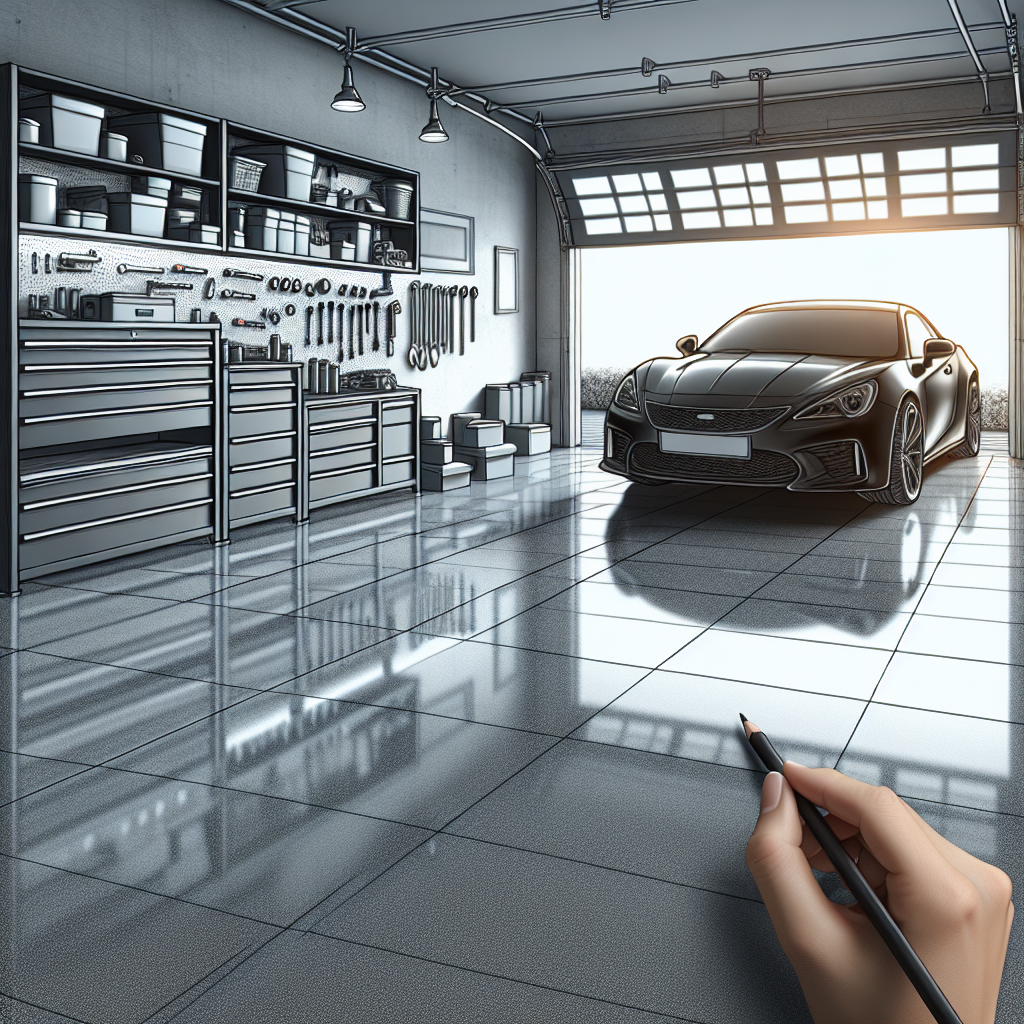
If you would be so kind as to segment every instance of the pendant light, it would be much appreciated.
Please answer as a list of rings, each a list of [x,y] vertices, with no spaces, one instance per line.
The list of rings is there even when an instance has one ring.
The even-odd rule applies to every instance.
[[[437,102],[437,96],[439,92],[438,81],[438,67],[431,67],[431,84],[427,91],[430,101],[430,112],[429,119],[419,135],[420,140],[427,143],[442,143],[448,141],[449,137],[438,117]]]
[[[353,77],[350,61],[356,47],[356,33],[354,27],[347,27],[347,40],[343,50],[345,57],[345,67],[342,86],[340,90],[335,96],[331,104],[332,109],[343,112],[358,112],[365,109],[365,103],[354,86]]]

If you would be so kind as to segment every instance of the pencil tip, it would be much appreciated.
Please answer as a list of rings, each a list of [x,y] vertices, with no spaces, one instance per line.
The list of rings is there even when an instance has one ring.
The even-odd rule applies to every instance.
[[[753,733],[762,731],[756,725],[749,720],[746,716],[741,713],[740,717],[743,723],[745,733],[748,740]]]
[[[741,722],[745,724],[748,720],[746,716],[742,713],[740,713],[739,716],[741,720]]]

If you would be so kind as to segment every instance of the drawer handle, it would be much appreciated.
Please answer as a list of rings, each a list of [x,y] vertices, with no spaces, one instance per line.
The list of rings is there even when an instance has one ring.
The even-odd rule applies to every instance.
[[[248,435],[241,437],[234,437],[229,439],[229,444],[247,444],[265,440],[282,439],[296,436],[298,431],[286,431],[263,434]]]
[[[210,387],[213,381],[208,378],[188,381],[154,382],[114,385],[101,385],[72,388],[31,390],[21,392],[21,398],[38,397],[56,395],[70,395],[127,391],[145,391],[159,389],[189,387]]]
[[[25,512],[47,507],[84,501],[116,495],[142,491],[162,487],[172,486],[204,480],[212,479],[213,473],[205,473],[180,477],[172,477],[157,481],[102,490],[86,492],[80,492],[76,494],[47,500],[28,503],[21,506],[21,510]]]
[[[237,473],[244,473],[284,465],[297,463],[297,459],[293,458],[281,459],[249,464],[232,468],[229,472],[232,474]]]
[[[79,523],[49,530],[23,535],[21,541],[27,542],[61,534],[142,518],[213,504],[213,498],[192,501],[169,506]]]
[[[296,409],[296,405],[293,401],[292,403],[282,403],[251,406],[232,407],[230,411],[232,415],[241,414],[256,413],[269,410],[290,409]]]
[[[286,481],[238,491],[230,492],[229,497],[232,499],[245,497],[277,490],[293,489],[296,485],[295,481],[288,482]]]
[[[345,453],[362,450],[371,449],[376,447],[376,442],[369,442],[367,443],[355,444],[336,448],[320,450],[310,453],[310,458],[313,459],[332,455]]]
[[[319,433],[329,431],[342,430],[358,426],[375,425],[377,422],[376,418],[368,418],[368,419],[337,421],[321,424],[310,424],[310,433]]]
[[[196,401],[196,402],[143,406],[105,410],[101,410],[79,413],[56,414],[44,416],[22,418],[22,424],[27,425],[39,423],[89,418],[103,416],[129,415],[145,412],[159,412],[193,408],[209,407],[213,405],[213,401]]]
[[[199,446],[191,449],[182,449],[168,453],[158,453],[136,456],[89,465],[81,465],[58,468],[20,477],[19,482],[20,487],[28,487],[50,483],[68,476],[113,472],[138,466],[170,464],[176,462],[211,457],[213,453],[212,446]]]
[[[213,341],[196,343],[169,339],[164,341],[148,341],[132,339],[132,340],[95,341],[91,342],[75,342],[66,340],[52,341],[23,341],[22,346],[27,349],[53,349],[58,348],[76,350],[107,350],[111,348],[171,348],[194,349],[209,349]]]
[[[408,455],[406,456],[400,456],[387,458],[382,460],[382,464],[389,465],[405,462],[410,462],[415,460],[415,455]]]
[[[268,391],[288,389],[294,389],[296,386],[294,382],[285,382],[262,384],[231,384],[229,388],[230,392],[251,391]]]
[[[21,372],[62,372],[74,370],[95,371],[103,371],[121,369],[188,367],[213,366],[213,359],[197,360],[140,361],[125,363],[115,363],[103,362],[71,364],[66,363],[54,364],[28,364],[20,367]]]
[[[413,401],[404,401],[406,402],[382,403],[382,409],[388,409],[413,408],[415,404]]]

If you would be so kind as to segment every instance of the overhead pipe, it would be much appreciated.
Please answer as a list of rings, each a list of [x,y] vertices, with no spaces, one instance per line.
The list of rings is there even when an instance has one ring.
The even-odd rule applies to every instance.
[[[529,88],[545,85],[631,75],[644,72],[646,67],[663,71],[740,62],[745,63],[759,62],[776,57],[868,46],[881,45],[960,34],[956,28],[941,28],[816,44],[812,44],[704,58],[646,64],[647,59],[639,66],[601,70],[473,86],[472,90],[481,94],[518,88]],[[1004,28],[1001,22],[988,22],[970,27],[975,33]],[[454,89],[453,94],[470,90]]]
[[[956,0],[946,0],[961,34],[976,67],[978,75],[983,87],[985,99],[985,105],[982,112],[987,114],[991,111],[989,95],[989,74],[982,61],[971,37]]]
[[[1020,67],[1020,57],[1016,15],[1009,12],[1007,7],[1006,0],[998,0],[1003,20],[1006,37],[1006,46],[1014,81],[1016,105],[1016,110],[1019,121],[1024,122],[1024,107],[1022,107],[1022,97]]]

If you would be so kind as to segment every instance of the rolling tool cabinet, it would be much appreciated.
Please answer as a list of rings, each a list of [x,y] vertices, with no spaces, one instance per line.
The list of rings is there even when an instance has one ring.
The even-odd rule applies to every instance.
[[[226,540],[220,511],[221,429],[218,387],[221,353],[218,328],[187,324],[167,324],[151,328],[34,320],[20,322],[18,351],[16,503],[12,508],[16,546],[10,590],[16,590],[21,580],[154,547],[199,537]]]
[[[300,404],[302,365],[297,363],[260,363],[226,364],[224,377],[226,393],[224,406],[227,410],[226,507],[229,529],[282,516],[298,517],[301,506],[300,491],[305,485],[302,463]]]
[[[337,394],[304,395],[303,407],[304,433],[308,440],[308,475],[302,519],[308,518],[309,510],[369,494],[412,487],[418,493],[420,486],[418,431],[420,412],[420,393],[418,389],[400,388],[386,391],[344,391]]]

